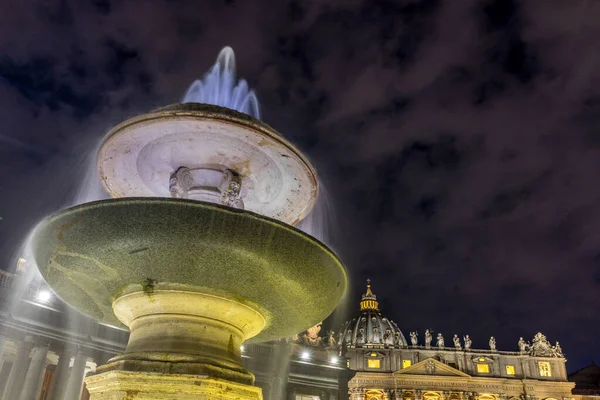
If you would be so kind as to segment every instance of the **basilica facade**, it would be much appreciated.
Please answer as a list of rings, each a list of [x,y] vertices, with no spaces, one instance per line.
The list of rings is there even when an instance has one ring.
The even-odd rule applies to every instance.
[[[567,380],[566,361],[558,342],[552,345],[542,333],[537,333],[530,344],[520,337],[516,351],[501,351],[496,348],[495,337],[490,337],[488,349],[474,349],[468,335],[461,338],[456,335],[447,343],[442,334],[426,330],[421,343],[416,332],[409,332],[409,342],[396,324],[382,315],[375,295],[368,283],[366,293],[362,296],[359,315],[345,324],[339,335],[340,354],[346,361],[347,367],[356,373],[348,382],[349,400],[511,400],[569,400],[573,398],[572,391],[575,385]]]

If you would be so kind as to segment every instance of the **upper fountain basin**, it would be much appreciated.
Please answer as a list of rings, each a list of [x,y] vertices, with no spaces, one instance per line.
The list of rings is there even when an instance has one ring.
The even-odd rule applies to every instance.
[[[101,322],[114,326],[123,327],[112,312],[112,303],[130,284],[167,283],[224,296],[256,307],[266,316],[267,326],[254,340],[271,340],[295,334],[319,322],[331,313],[347,290],[347,276],[344,268],[334,253],[319,241],[287,224],[246,211],[197,201],[160,198],[129,198],[108,200],[85,204],[61,211],[47,218],[35,230],[32,243],[38,268],[55,293],[73,307]]]
[[[171,197],[169,183],[171,177],[181,166],[191,170],[190,179],[197,179],[195,186],[219,199],[222,194],[217,189],[219,178],[226,171],[230,171],[241,180],[240,196],[244,209],[294,225],[309,213],[317,200],[318,184],[316,172],[304,156],[290,143],[266,124],[245,114],[224,107],[195,103],[171,105],[130,119],[113,128],[105,137],[98,154],[98,167],[103,184],[112,197]]]

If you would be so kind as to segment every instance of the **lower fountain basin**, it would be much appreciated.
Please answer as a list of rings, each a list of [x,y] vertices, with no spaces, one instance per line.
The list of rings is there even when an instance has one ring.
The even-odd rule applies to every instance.
[[[37,227],[33,237],[34,254],[40,272],[57,295],[79,311],[103,323],[125,329],[112,310],[113,301],[124,293],[128,286],[137,284],[149,290],[164,282],[233,299],[260,311],[265,317],[266,327],[252,341],[265,341],[286,337],[301,331],[324,319],[334,310],[346,291],[348,278],[343,265],[334,253],[319,241],[287,224],[246,211],[195,201],[161,198],[124,198],[89,203],[64,210],[49,217]]]

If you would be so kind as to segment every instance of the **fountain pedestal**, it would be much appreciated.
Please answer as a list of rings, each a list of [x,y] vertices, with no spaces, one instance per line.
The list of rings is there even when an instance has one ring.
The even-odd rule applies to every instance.
[[[259,333],[268,321],[267,314],[261,311],[259,307],[224,296],[203,291],[182,290],[181,285],[148,282],[142,287],[133,284],[113,302],[113,310],[118,319],[130,328],[131,335],[125,352],[97,369],[96,374],[85,380],[92,399],[104,400],[157,399],[212,399],[262,399],[260,389],[253,386],[254,376],[241,365],[241,345],[244,340]]]

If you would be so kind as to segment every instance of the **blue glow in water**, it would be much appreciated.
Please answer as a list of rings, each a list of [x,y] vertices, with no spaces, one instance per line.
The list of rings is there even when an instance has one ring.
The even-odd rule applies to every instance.
[[[194,81],[187,90],[182,102],[187,103],[191,102],[211,104],[229,108],[249,115],[260,120],[259,102],[254,91],[249,88],[248,84],[244,79],[236,80],[235,61],[235,56],[231,47],[224,47],[220,52],[214,65],[205,75],[203,79]]]

